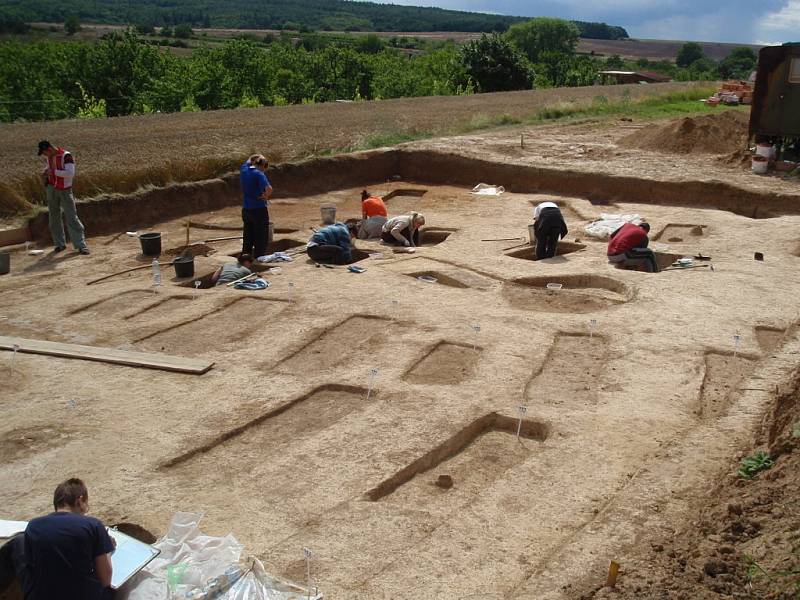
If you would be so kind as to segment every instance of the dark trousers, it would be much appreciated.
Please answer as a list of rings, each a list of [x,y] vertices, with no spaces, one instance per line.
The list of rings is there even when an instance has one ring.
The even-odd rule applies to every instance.
[[[412,240],[414,246],[419,246],[419,229],[416,229],[411,237],[408,226],[401,231],[401,235],[407,239]],[[382,232],[381,237],[384,242],[388,244],[395,245],[402,245],[390,232]]]
[[[316,263],[340,265],[346,264],[346,262],[343,249],[338,246],[330,245],[319,245],[315,246],[307,247],[307,255]]]
[[[243,231],[243,236],[242,253],[249,254],[254,258],[266,255],[269,218],[268,208],[244,209],[242,209]]]
[[[644,264],[646,271],[651,273],[660,271],[653,251],[647,248],[633,248],[625,253],[626,257],[627,258],[633,261],[641,261],[641,264]]]
[[[541,230],[536,233],[536,259],[539,260],[547,258],[551,258],[556,255],[558,242],[561,232],[561,228],[550,228],[545,230]]]

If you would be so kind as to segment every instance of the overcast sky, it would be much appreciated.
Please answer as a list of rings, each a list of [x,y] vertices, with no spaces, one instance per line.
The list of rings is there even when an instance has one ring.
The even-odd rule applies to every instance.
[[[632,37],[660,39],[754,43],[780,43],[788,41],[800,41],[800,0],[377,0],[397,4],[439,7],[480,12],[491,12],[521,16],[553,16],[588,21],[597,21],[624,26]]]

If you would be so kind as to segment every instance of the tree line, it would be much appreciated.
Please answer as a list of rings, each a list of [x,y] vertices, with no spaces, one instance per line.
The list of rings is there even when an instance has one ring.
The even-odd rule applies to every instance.
[[[725,68],[734,68],[727,77],[747,73],[753,64],[739,54],[707,71],[708,62],[702,56],[685,66],[637,61],[636,65],[616,57],[601,59],[575,53],[580,31],[574,23],[557,19],[539,18],[512,25],[505,34],[492,33],[458,47],[451,42],[425,53],[410,56],[391,47],[375,35],[359,37],[355,44],[330,43],[316,48],[284,36],[268,42],[237,38],[215,47],[203,46],[182,57],[166,52],[141,38],[133,29],[107,34],[98,43],[68,42],[0,42],[0,121],[81,118],[323,102],[372,100],[433,95],[451,95],[565,86],[584,86],[599,83],[599,70],[614,68],[662,70],[679,80],[718,78]]]
[[[279,29],[294,30],[305,29],[329,31],[387,31],[410,32],[439,31],[468,32],[504,32],[513,24],[521,22],[526,18],[432,8],[340,0],[265,0],[256,6],[230,0],[221,0],[212,3],[205,0],[182,0],[180,5],[162,0],[71,0],[66,6],[61,0],[4,0],[0,13],[0,17],[25,22],[42,21],[62,23],[66,15],[73,15],[85,22],[131,25],[170,26],[185,24],[196,27],[226,27],[250,29]],[[629,37],[623,28],[602,23],[575,22],[583,36],[604,39],[619,39]]]

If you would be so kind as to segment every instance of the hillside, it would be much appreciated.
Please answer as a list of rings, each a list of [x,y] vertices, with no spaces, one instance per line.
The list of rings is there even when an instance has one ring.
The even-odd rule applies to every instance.
[[[339,0],[264,0],[255,11],[251,6],[230,0],[140,0],[134,3],[127,0],[76,0],[70,2],[66,13],[62,2],[55,0],[1,0],[0,5],[0,17],[11,17],[26,21],[63,21],[65,15],[75,15],[82,21],[98,23],[122,24],[172,25],[185,23],[205,27],[231,27],[253,29],[297,29],[361,31],[452,31],[475,32],[504,31],[512,24],[526,18],[431,8]],[[622,28],[599,23],[576,22],[584,37],[618,39],[627,37],[627,32]]]

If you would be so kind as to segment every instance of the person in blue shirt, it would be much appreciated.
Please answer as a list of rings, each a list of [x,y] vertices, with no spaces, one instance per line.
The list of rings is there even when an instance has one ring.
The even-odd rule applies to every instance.
[[[358,227],[356,223],[346,224],[338,222],[320,229],[313,234],[307,245],[307,254],[315,263],[342,265],[352,263],[352,252],[353,240],[357,237]]]
[[[267,159],[262,155],[257,154],[250,157],[240,168],[240,182],[243,198],[242,212],[243,228],[243,238],[242,253],[257,257],[266,255],[269,222],[268,201],[274,191],[266,174],[269,165]]]
[[[73,478],[59,484],[54,493],[54,513],[30,520],[24,534],[24,553],[30,590],[25,590],[26,600],[101,600],[108,597],[112,576],[111,554],[115,547],[113,540],[105,527],[98,519],[86,516],[88,509],[88,490],[82,480]]]

